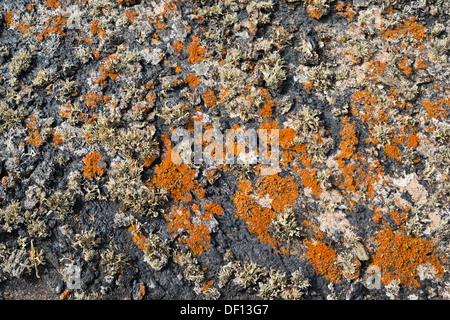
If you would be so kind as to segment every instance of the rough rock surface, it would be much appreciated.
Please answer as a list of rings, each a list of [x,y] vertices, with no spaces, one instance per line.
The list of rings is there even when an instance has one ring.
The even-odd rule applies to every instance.
[[[5,299],[443,299],[450,298],[449,264],[450,86],[450,4],[448,0],[405,1],[401,0],[334,1],[326,0],[17,0],[0,2],[0,294]],[[241,163],[175,163],[170,156],[177,142],[170,139],[176,127],[192,133],[200,122],[204,131],[264,129],[279,134],[279,167],[270,169],[257,158],[228,147],[225,152],[246,160]],[[204,134],[203,150],[212,145]]]

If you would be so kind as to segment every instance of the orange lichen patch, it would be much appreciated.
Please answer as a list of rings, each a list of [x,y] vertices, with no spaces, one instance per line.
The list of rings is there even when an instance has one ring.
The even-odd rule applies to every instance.
[[[63,143],[64,142],[62,138],[60,133],[58,132],[53,132],[53,140],[52,144],[55,148],[58,145]]]
[[[117,0],[118,4],[121,5],[133,5],[135,4],[135,0]]]
[[[13,26],[14,24],[14,13],[10,11],[6,11],[4,15],[4,24],[9,28]]]
[[[391,216],[395,224],[400,226],[401,225],[407,220],[408,216],[404,213],[397,211],[391,211],[387,213],[389,214],[387,215]]]
[[[376,96],[367,91],[360,91],[352,95],[352,99],[360,106],[359,108],[352,104],[351,106],[351,110],[353,114],[360,117],[364,122],[371,123],[373,122],[373,111],[375,106],[377,102]]]
[[[258,89],[259,93],[263,98],[264,102],[262,106],[259,111],[260,116],[264,118],[271,117],[273,116],[273,111],[275,107],[275,103],[272,97],[267,89]]]
[[[355,151],[359,141],[356,135],[356,127],[354,124],[346,123],[340,133],[342,140],[340,144],[340,152],[337,156],[338,162],[341,167],[345,166],[344,165],[343,159],[350,159]]]
[[[426,69],[429,67],[423,62],[425,61],[421,58],[419,58],[416,60],[415,67],[417,70],[422,69]]]
[[[155,24],[156,29],[161,30],[163,30],[167,28],[169,26],[165,23],[164,22],[164,18],[160,16],[156,17],[156,18],[154,22],[154,26]]]
[[[257,189],[259,194],[263,197],[267,195],[272,201],[271,203],[272,209],[279,212],[283,211],[286,206],[294,206],[295,200],[298,196],[298,192],[299,188],[297,183],[294,182],[292,177],[281,178],[278,174],[274,174],[261,177],[256,184]]]
[[[407,77],[409,77],[413,72],[413,67],[412,69],[409,65],[409,61],[407,57],[403,57],[397,64],[398,66]]]
[[[305,253],[305,257],[309,260],[313,267],[316,272],[321,275],[326,279],[334,283],[340,283],[340,279],[342,275],[342,271],[338,263],[338,258],[336,252],[322,241],[312,240],[305,241],[307,249]]]
[[[434,102],[429,99],[423,100],[423,104],[427,112],[429,117],[434,118],[443,118],[446,116],[448,108],[450,107],[450,98],[442,98],[442,99],[434,101]]]
[[[200,46],[200,39],[194,36],[193,35],[191,44],[187,47],[187,51],[190,55],[187,61],[193,64],[201,62],[205,59],[206,49]]]
[[[44,6],[45,5],[50,8],[53,9],[54,9],[58,8],[61,4],[62,3],[58,0],[47,0],[44,2]]]
[[[60,295],[59,300],[68,300],[70,296],[70,293],[67,289]]]
[[[252,198],[251,181],[245,180],[237,183],[238,190],[233,198],[233,201],[236,207],[236,217],[247,222],[249,232],[257,234],[258,238],[261,242],[265,243],[274,248],[278,243],[278,241],[270,236],[268,229],[269,226],[277,215],[277,213],[269,208],[259,205],[253,196]]]
[[[107,32],[103,30],[100,24],[100,20],[98,19],[93,19],[90,26],[90,30],[93,35],[97,35],[97,34],[101,37],[103,37],[106,33]]]
[[[138,227],[134,224],[132,224],[128,229],[131,234],[132,234],[132,238],[133,242],[137,245],[139,249],[144,250],[144,251],[147,250],[147,246],[146,243],[147,239],[141,231],[136,228]]]
[[[8,171],[7,176],[3,176],[1,180],[1,186],[5,188],[15,188],[17,184],[17,176],[13,173]],[[18,161],[18,158],[16,158],[16,161]]]
[[[424,238],[418,238],[401,233],[401,232],[396,233],[391,229],[387,228],[378,232],[376,239],[377,246],[376,253],[373,258],[373,264],[381,268],[382,272],[382,280],[385,285],[396,279],[401,284],[418,287],[420,285],[417,279],[418,273],[417,267],[427,265],[435,270],[437,276],[442,276],[444,272],[443,268],[436,254],[436,250],[431,241]]]
[[[204,291],[206,291],[213,285],[214,281],[212,280],[205,282],[202,286],[201,290]]]
[[[219,204],[215,203],[207,203],[203,205],[203,209],[205,210],[205,214],[202,216],[202,220],[207,221],[211,220],[215,215],[220,215],[222,214],[224,210],[223,209]]]
[[[173,47],[177,52],[178,50],[178,54],[183,50],[185,49],[184,42],[185,41],[179,42],[181,41],[176,40],[173,45]]]
[[[18,30],[23,34],[25,35],[28,34],[28,33],[33,26],[29,21],[24,22],[22,21],[16,25],[17,30]]]
[[[390,144],[386,145],[383,149],[389,157],[396,160],[400,162],[401,161],[400,150],[396,142],[397,142],[397,139],[394,138]]]
[[[204,102],[207,107],[212,107],[216,106],[217,102],[217,98],[214,92],[211,88],[208,88],[208,89],[202,96]]]
[[[87,155],[86,156],[83,160],[85,164],[82,170],[85,177],[90,180],[94,178],[97,175],[102,175],[103,173],[102,166],[103,166],[107,165],[104,163],[100,163],[101,158],[102,160],[102,155],[97,151],[93,151]]]
[[[108,68],[109,62],[112,60],[116,60],[120,59],[118,54],[114,54],[104,59],[103,58],[104,63],[100,66],[99,70],[101,74],[100,78],[98,78],[95,82],[95,84],[105,84],[108,79],[108,78],[112,80],[116,79],[119,75],[116,71],[110,68]]]
[[[295,200],[298,195],[298,186],[291,177],[285,178],[280,177],[276,174],[271,176],[262,176],[256,185],[256,190],[252,190],[252,186],[250,180],[244,180],[237,183],[238,190],[236,192],[233,201],[236,207],[236,217],[246,221],[248,225],[248,229],[251,233],[255,233],[260,241],[274,248],[279,244],[277,240],[271,237],[269,233],[268,228],[279,212],[283,211],[286,206],[295,206]]]
[[[67,19],[68,19],[66,15],[59,15],[57,16],[53,16],[48,18],[45,23],[45,27],[43,31],[42,32],[37,34],[37,38],[40,42],[41,41],[47,38],[51,33],[56,34],[60,34],[58,35],[64,36],[64,31],[66,27],[67,23]]]
[[[142,300],[144,297],[146,292],[146,288],[145,285],[141,285],[139,289],[139,291],[138,300]]]
[[[42,138],[37,126],[34,122],[36,121],[36,118],[34,114],[33,114],[28,117],[28,119],[30,122],[26,124],[26,127],[30,136],[26,138],[26,141],[33,145],[37,148],[44,144],[46,141]]]
[[[415,134],[410,134],[412,135],[407,136],[407,144],[406,144],[408,148],[412,148],[415,149],[419,146],[420,142],[420,138]]]
[[[88,37],[78,36],[77,39],[81,41],[83,41],[90,45],[92,45],[94,41],[92,38]]]
[[[347,18],[347,20],[351,20],[356,14],[351,5],[352,4],[347,3],[346,7],[345,4],[343,1],[339,1],[336,6],[336,10],[338,11],[338,14],[343,16]]]
[[[367,73],[366,71],[365,77],[369,80],[373,80],[377,81],[377,75],[382,75],[386,67],[386,63],[375,59],[369,62],[368,62],[366,67]]]
[[[410,20],[406,21],[403,23],[398,25],[395,30],[391,29],[386,29],[380,37],[383,39],[397,39],[404,36],[410,36],[416,39],[416,40],[421,41],[425,38],[426,30],[424,26],[414,22],[418,19],[415,17],[411,17]]]
[[[96,58],[100,58],[101,56],[101,52],[98,50],[93,51],[92,53],[95,59]]]
[[[316,19],[320,19],[322,16],[322,11],[318,8],[310,6],[309,6],[307,10],[307,13],[312,17]]]
[[[163,136],[162,138],[166,145],[166,151],[162,158],[161,162],[155,169],[154,176],[151,182],[158,188],[163,188],[169,191],[169,194],[172,199],[178,202],[189,202],[193,200],[191,191],[198,195],[198,197],[203,198],[205,194],[205,191],[199,182],[195,180],[195,171],[190,169],[188,165],[182,164],[175,164],[172,160],[172,149],[170,145],[170,141],[168,137]]]
[[[131,23],[135,21],[136,21],[136,16],[137,16],[140,14],[136,12],[132,12],[128,10],[127,9],[124,13],[124,14],[129,22]]]
[[[302,182],[305,187],[310,189],[313,196],[318,200],[322,192],[322,188],[321,190],[318,180],[316,178],[316,170],[314,169],[309,170],[305,169],[300,171],[300,177],[302,178]]]
[[[193,88],[197,88],[199,84],[200,78],[197,76],[191,73],[184,80],[189,86],[189,87]]]
[[[374,214],[372,218],[372,221],[376,223],[382,222],[381,221],[383,217],[383,214],[379,209],[375,208],[374,210]]]
[[[27,11],[32,12],[34,7],[36,6],[36,3],[33,3],[29,4],[26,8]]]
[[[173,67],[175,72],[177,73],[181,73],[183,69],[182,68],[182,67],[176,64],[171,67]]]
[[[294,156],[292,152],[288,152],[284,151],[282,153],[281,161],[280,159],[280,164],[284,167],[288,166],[288,165],[294,161]]]
[[[284,128],[279,131],[279,143],[280,147],[286,150],[289,150],[299,152],[305,152],[307,148],[308,147],[304,144],[299,144],[294,142],[294,138],[298,136],[297,132],[293,129],[291,128]]]
[[[185,232],[190,236],[180,236],[180,241],[188,246],[194,254],[201,255],[210,245],[211,236],[210,235],[211,231],[205,224],[201,224],[202,221],[201,216],[195,215],[195,217],[199,219],[200,224],[192,221],[191,214],[192,213],[199,210],[197,206],[193,206],[191,211],[189,208],[181,207],[174,208],[171,213],[165,216],[165,217],[169,222],[167,226],[168,230],[174,233],[174,236],[179,235]]]
[[[99,102],[102,105],[106,104],[110,101],[111,97],[111,95],[102,95],[93,93],[89,93],[84,96],[85,103],[87,107],[91,109],[95,109],[98,105]]]
[[[314,87],[314,82],[315,81],[311,80],[308,82],[303,82],[301,83],[305,86],[305,90],[307,93],[311,92]]]

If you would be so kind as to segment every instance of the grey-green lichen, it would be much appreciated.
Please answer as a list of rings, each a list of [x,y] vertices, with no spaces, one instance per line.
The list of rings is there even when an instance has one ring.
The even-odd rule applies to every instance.
[[[21,49],[12,59],[9,65],[9,71],[12,78],[16,78],[22,73],[28,70],[31,64],[32,59],[31,57],[31,53],[25,49]]]
[[[141,175],[144,167],[130,159],[119,162],[113,169],[111,177],[106,185],[106,187],[112,199],[118,199],[123,205],[122,210],[131,210],[139,215],[156,217],[159,213],[161,204],[167,200],[167,191],[163,189],[158,190],[150,187],[144,184],[141,179]]]

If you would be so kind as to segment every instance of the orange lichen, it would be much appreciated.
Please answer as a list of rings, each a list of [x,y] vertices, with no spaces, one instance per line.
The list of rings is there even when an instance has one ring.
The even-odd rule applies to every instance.
[[[343,159],[350,159],[355,151],[358,144],[358,139],[356,136],[356,127],[354,124],[346,123],[340,133],[342,140],[340,144],[340,152],[337,156],[338,162],[341,167],[345,166],[344,165]]]
[[[136,16],[140,15],[139,14],[138,12],[132,12],[128,10],[127,9],[124,13],[124,14],[129,22],[132,23],[135,21],[136,21]]]
[[[58,145],[63,143],[64,142],[62,138],[60,133],[58,132],[53,132],[53,140],[52,144],[55,148]]]
[[[62,294],[61,292],[61,296],[60,294],[59,300],[68,300],[70,296],[70,292],[66,289]]]
[[[295,200],[298,196],[298,186],[291,177],[285,178],[279,177],[279,174],[268,176],[264,176],[260,178],[256,185],[256,190],[252,189],[251,181],[243,180],[237,183],[238,190],[236,192],[233,201],[236,207],[236,217],[246,221],[250,232],[257,234],[259,240],[274,248],[279,244],[277,240],[271,237],[268,230],[269,226],[278,214],[277,212],[282,212],[288,206],[295,207]]]
[[[95,82],[95,84],[106,84],[108,78],[112,80],[116,79],[119,75],[116,71],[111,68],[108,67],[110,61],[112,60],[116,60],[120,59],[118,54],[114,54],[104,59],[103,58],[104,63],[100,66],[99,70],[101,74],[100,78],[98,78]]]
[[[100,163],[100,159],[101,160],[103,156],[97,151],[92,151],[91,153],[87,154],[83,161],[85,164],[82,170],[85,177],[90,180],[94,178],[97,175],[102,175],[103,171],[102,167],[105,166],[105,163]]]
[[[410,148],[416,149],[419,145],[420,143],[420,139],[416,134],[412,134],[407,137],[407,147]]]
[[[30,136],[26,138],[26,141],[33,145],[37,148],[44,144],[46,142],[42,137],[39,131],[37,126],[34,122],[36,121],[36,118],[34,114],[27,117],[30,122],[26,124],[26,127]]]
[[[4,20],[4,24],[9,28],[13,26],[14,24],[14,13],[10,11],[6,11],[3,18]]]
[[[263,197],[268,196],[272,200],[271,203],[272,209],[279,212],[283,211],[286,206],[294,206],[295,200],[298,196],[298,190],[299,188],[297,183],[295,183],[292,177],[288,177],[282,178],[277,174],[260,177],[256,185],[259,194]]]
[[[450,107],[450,98],[442,98],[442,99],[434,101],[434,102],[429,99],[424,99],[423,104],[427,112],[429,117],[434,118],[443,118],[446,116],[448,108]]]
[[[360,117],[364,122],[371,123],[373,122],[373,111],[376,104],[377,100],[376,96],[367,91],[360,91],[352,95],[352,99],[362,107],[358,108],[352,104],[351,109],[353,114]]]
[[[106,33],[107,32],[103,30],[100,24],[100,20],[98,19],[93,19],[90,26],[90,30],[93,35],[97,35],[97,34],[101,37],[103,37]]]
[[[37,38],[40,42],[41,41],[47,38],[51,33],[56,34],[60,34],[58,35],[64,36],[64,31],[66,27],[67,23],[67,19],[68,19],[66,15],[59,15],[57,16],[53,16],[48,18],[45,23],[45,27],[43,31],[42,32],[37,34]]]
[[[407,57],[403,57],[397,64],[398,66],[407,77],[409,77],[413,72],[413,67],[412,69],[409,65],[409,61]]]
[[[216,214],[221,214],[223,210],[218,204],[207,204],[205,215],[201,215],[199,206],[195,205],[191,206],[191,209],[184,207],[177,207],[169,214],[164,217],[169,221],[167,228],[169,231],[173,232],[175,237],[185,232],[189,236],[182,236],[179,241],[185,244],[192,250],[192,252],[197,255],[201,255],[210,245],[211,236],[210,235],[211,231],[204,222],[208,221]]]
[[[400,162],[401,161],[400,150],[396,142],[394,140],[393,142],[385,146],[383,149],[389,157],[396,160]]]
[[[23,34],[25,35],[28,34],[28,33],[33,26],[31,22],[30,24],[30,21],[22,21],[16,25],[17,30],[18,30]]]
[[[416,23],[417,17],[411,17],[409,21],[404,21],[403,23],[398,25],[396,29],[386,29],[380,37],[383,39],[397,39],[404,36],[409,36],[414,38],[419,41],[421,41],[425,38],[426,30],[424,26]]]
[[[46,0],[44,3],[44,5],[48,6],[49,8],[54,9],[58,8],[61,4],[62,3],[58,0]]]
[[[192,192],[194,192],[198,197],[203,198],[205,194],[205,191],[199,182],[195,180],[195,171],[190,169],[188,165],[184,164],[175,164],[171,159],[172,149],[170,145],[170,141],[168,137],[163,136],[162,139],[166,144],[166,151],[162,158],[161,162],[155,169],[155,173],[152,182],[157,188],[163,188],[168,191],[171,198],[178,202],[189,202],[193,200]]]
[[[365,77],[369,80],[376,80],[377,82],[377,76],[382,75],[387,66],[385,62],[382,62],[378,60],[375,59],[367,63],[366,71]]]
[[[300,177],[302,178],[302,182],[305,187],[305,188],[309,188],[313,196],[318,200],[322,192],[322,188],[321,190],[318,180],[316,178],[316,170],[314,169],[309,170],[305,169],[300,171]]]
[[[342,271],[338,263],[338,258],[336,252],[330,247],[322,241],[314,240],[307,240],[305,242],[307,249],[305,253],[305,257],[309,260],[313,267],[316,272],[321,275],[326,279],[334,283],[340,283],[341,281]]]
[[[307,148],[307,146],[303,144],[294,143],[294,138],[298,136],[297,132],[294,129],[290,128],[285,128],[280,130],[279,131],[279,144],[281,148],[298,152],[305,152]]]
[[[202,96],[204,102],[207,107],[212,107],[216,106],[217,102],[217,98],[214,92],[211,88],[208,88],[208,89]]]
[[[110,101],[111,97],[111,95],[102,95],[93,93],[89,93],[84,96],[85,103],[87,107],[91,109],[95,109],[98,105],[99,102],[102,105],[106,104]]]
[[[117,0],[118,4],[121,5],[133,5],[135,4],[135,0]]]
[[[336,6],[336,10],[338,11],[338,14],[343,16],[350,20],[357,14],[353,9],[351,4],[347,3],[346,7],[345,4],[343,1],[339,1]]]
[[[307,13],[312,17],[316,19],[320,19],[322,16],[322,11],[319,9],[315,7],[309,6],[307,10]]]
[[[378,232],[376,239],[377,246],[376,253],[373,258],[373,264],[381,268],[382,272],[382,280],[384,284],[388,284],[395,279],[401,284],[410,286],[413,285],[417,287],[420,285],[417,279],[418,273],[418,267],[427,265],[436,271],[435,275],[439,276],[443,275],[444,270],[436,254],[436,250],[431,241],[424,238],[418,238],[404,234],[400,232],[395,233],[392,229],[387,228]]]
[[[173,45],[173,48],[177,51],[179,55],[181,51],[185,49],[184,42],[185,41],[181,42],[180,41],[176,40]]]
[[[132,234],[132,238],[133,242],[137,245],[139,249],[144,250],[144,251],[147,250],[147,246],[146,243],[147,239],[141,231],[136,228],[138,227],[134,224],[132,224],[128,229],[131,234]]]
[[[154,26],[155,24],[156,29],[161,30],[163,30],[167,28],[169,26],[165,23],[164,22],[164,18],[160,16],[156,17],[156,18],[154,22]]]
[[[393,220],[396,225],[401,225],[406,221],[408,217],[405,213],[397,211],[391,211],[387,213],[389,214],[388,215],[392,217]]]
[[[260,95],[264,100],[262,106],[259,111],[260,116],[264,118],[273,116],[273,111],[275,107],[275,103],[272,97],[267,89],[258,89],[258,92]]]
[[[422,69],[426,69],[429,67],[423,62],[425,61],[421,58],[419,58],[416,60],[415,67],[417,70]]]
[[[187,51],[190,55],[187,61],[193,64],[201,62],[205,59],[206,49],[200,46],[200,39],[194,36],[193,35],[191,44],[187,47]]]
[[[246,221],[248,225],[248,230],[253,233],[257,234],[259,240],[273,247],[277,246],[278,241],[270,236],[268,229],[269,226],[277,215],[277,213],[269,208],[259,205],[256,200],[252,197],[251,182],[246,180],[237,183],[238,190],[233,198],[233,201],[236,206],[236,217]]]
[[[193,88],[197,88],[199,84],[200,78],[197,76],[191,73],[184,80],[189,86],[189,87]]]
[[[220,215],[223,213],[223,209],[219,204],[215,203],[207,203],[203,205],[203,209],[205,210],[205,214],[202,216],[202,220],[207,221],[208,221],[216,215]]]

